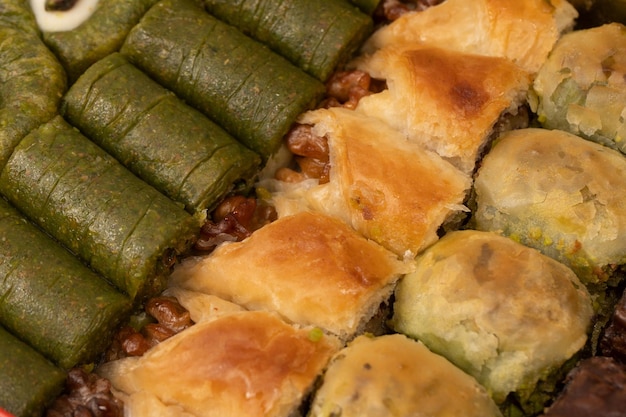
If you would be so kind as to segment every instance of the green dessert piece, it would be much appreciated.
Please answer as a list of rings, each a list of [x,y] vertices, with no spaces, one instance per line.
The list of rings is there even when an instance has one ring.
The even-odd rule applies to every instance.
[[[306,72],[323,81],[327,80],[337,66],[347,61],[373,30],[373,22],[371,17],[363,13],[351,3],[341,0],[204,0],[205,7],[210,13],[236,27],[253,38],[267,45]]]
[[[35,348],[62,368],[68,369],[78,364],[93,361],[108,345],[117,326],[130,312],[131,303],[127,297],[118,292],[103,279],[85,266],[74,256],[31,223],[0,197],[0,232],[3,242],[0,249],[0,323]]]
[[[55,57],[46,47],[39,37],[35,20],[26,1],[11,0],[0,2],[0,168],[5,164],[16,144],[30,131],[57,114],[59,102],[66,89],[66,78],[64,70]]]
[[[17,417],[41,417],[45,407],[55,399],[61,392],[64,386],[66,375],[62,370],[56,367],[32,348],[15,337],[0,326],[0,408],[4,409]]]
[[[113,52],[118,51],[128,33],[139,21],[143,15],[158,0],[99,0],[98,5],[92,15],[84,22],[73,30],[58,32],[43,32],[44,41],[60,60],[67,72],[70,82],[74,82],[90,65]]]
[[[278,150],[284,136],[301,113],[317,104],[325,92],[324,84],[308,75],[262,44],[251,39],[235,28],[213,17],[192,1],[163,0],[150,9],[130,33],[121,50],[130,61],[177,95],[212,119],[245,145],[259,153],[264,161]]]
[[[29,0],[3,0],[0,4],[0,27],[10,27],[24,33],[37,34],[39,33],[35,17],[29,5]]]
[[[130,63],[120,54],[114,53],[93,65],[70,89],[63,100],[62,113],[70,123],[116,158],[131,171],[174,200],[183,203],[189,212],[194,212],[212,208],[229,192],[236,186],[250,187],[260,164],[259,156],[247,148],[197,110],[190,107]]]
[[[0,191],[24,214],[67,247],[133,299],[154,294],[164,288],[171,266],[177,255],[187,250],[198,232],[201,219],[190,215],[180,206],[134,175],[108,154],[84,136],[61,117],[58,116],[28,135],[21,141],[0,176]]]

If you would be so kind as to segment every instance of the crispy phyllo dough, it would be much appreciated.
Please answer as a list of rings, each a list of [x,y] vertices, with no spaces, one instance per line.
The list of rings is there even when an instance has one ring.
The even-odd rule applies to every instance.
[[[281,216],[304,210],[316,210],[340,219],[368,238],[373,240],[400,256],[411,258],[438,239],[437,230],[449,220],[466,210],[463,202],[471,185],[470,178],[436,154],[407,141],[404,136],[376,118],[371,118],[347,109],[331,108],[307,112],[298,121],[303,124],[312,126],[313,134],[327,139],[329,152],[329,181],[324,183],[314,180],[292,183],[277,181],[265,184],[272,192],[272,200]]]
[[[242,306],[235,304],[217,296],[200,292],[188,290],[178,287],[169,287],[163,292],[164,296],[175,298],[182,307],[189,312],[191,320],[195,323],[205,322],[213,319],[219,316],[236,312],[247,311]]]
[[[0,233],[2,237],[0,254],[0,323],[24,340],[62,368],[68,369],[78,364],[96,360],[108,344],[119,323],[130,314],[131,303],[129,299],[117,291],[101,277],[89,269],[68,251],[41,231],[0,197]]]
[[[185,252],[196,238],[201,220],[188,214],[183,208],[134,175],[103,150],[90,141],[62,118],[58,116],[30,133],[19,144],[0,175],[0,192],[23,213],[132,298],[151,295],[163,289],[171,267],[179,254]]]
[[[376,31],[363,47],[364,53],[371,53],[378,49],[391,45],[414,44],[419,43],[469,53],[507,58],[531,73],[538,71],[561,34],[573,28],[578,12],[565,0],[446,0],[440,4],[421,11],[410,12],[405,14],[387,26]]]
[[[42,415],[46,406],[50,404],[63,390],[66,377],[66,373],[55,366],[35,350],[8,332],[0,326],[0,411],[5,410],[18,417],[36,417]]]
[[[201,322],[157,345],[141,357],[130,357],[104,364],[97,372],[111,381],[120,398],[124,398],[127,415],[139,416],[204,417],[288,417],[293,416],[332,356],[340,347],[338,340],[314,328],[306,327],[298,328],[284,322],[274,313],[258,311],[244,311],[220,315],[210,320]]]
[[[223,197],[237,186],[246,189],[251,186],[261,161],[259,156],[244,146],[201,113],[189,106],[127,61],[121,54],[115,53],[95,63],[71,87],[64,97],[61,111],[68,121],[74,126],[121,162],[124,166],[174,200],[183,204],[190,213],[214,208]]]
[[[540,122],[544,128],[564,130],[626,153],[626,66],[626,28],[621,24],[613,23],[589,29],[575,31],[563,36],[555,46],[548,59],[539,72],[533,84],[533,91],[537,101],[533,103]]]
[[[120,49],[127,35],[151,6],[155,4],[158,0],[97,0],[97,5],[91,6],[93,10],[83,22],[78,25],[67,30],[57,30],[55,25],[44,27],[43,39],[46,44],[55,54],[66,69],[70,82],[74,81],[93,63]],[[62,13],[56,13],[58,21],[67,20],[68,16],[64,16],[67,12]],[[80,7],[86,0],[81,0],[76,7]]]
[[[368,73],[374,78],[386,81],[387,89],[360,99],[355,110],[371,117],[378,117],[405,135],[409,140],[436,152],[467,174],[473,172],[476,162],[490,142],[494,129],[503,117],[515,118],[525,105],[531,81],[528,73],[506,59],[468,54],[442,48],[414,46],[398,47],[390,46],[378,51],[373,56],[364,56],[356,61],[356,67]]]
[[[251,39],[235,28],[211,16],[192,0],[162,0],[149,10],[129,34],[121,50],[133,63],[187,102],[211,118],[231,134],[266,160],[277,151],[283,138],[299,114],[317,104],[325,90],[323,84],[262,44]]]
[[[398,334],[375,337],[360,336],[336,354],[323,377],[323,381],[312,402],[309,417],[396,417],[417,416],[440,417],[453,416],[476,417],[498,417],[502,414],[485,389],[477,381],[444,358],[428,350],[423,344]]]
[[[215,16],[236,27],[253,38],[265,44],[303,70],[322,81],[326,81],[339,64],[344,64],[371,33],[373,26],[372,18],[347,2],[332,0],[202,0],[207,10]]]
[[[61,98],[67,86],[65,73],[61,65],[40,39],[34,16],[25,0],[7,0],[0,3],[0,169],[4,166],[18,142],[32,130],[56,115]]]
[[[626,212],[623,205],[626,200],[626,159],[621,153],[563,131],[542,129],[523,129],[504,134],[484,160],[475,180],[476,208],[473,219],[476,228],[501,232],[558,260],[572,268],[585,284],[616,284],[620,276],[614,271],[626,261]]]
[[[249,309],[275,311],[288,320],[297,324],[317,326],[344,339],[352,337],[377,311],[381,303],[388,299],[398,278],[409,270],[411,264],[400,261],[393,253],[366,239],[340,221],[318,213],[301,212],[292,216],[283,217],[263,227],[241,242],[225,243],[206,257],[189,258],[174,270],[169,285],[220,297]]]
[[[572,270],[535,250],[495,233],[466,230],[450,232],[418,257],[416,270],[401,279],[395,294],[393,327],[398,331],[420,340],[433,351],[444,356],[471,375],[486,387],[497,403],[502,404],[510,393],[514,393],[522,405],[536,412],[543,408],[543,403],[535,404],[534,390],[537,384],[553,372],[558,372],[563,365],[584,347],[593,314],[591,297]]]

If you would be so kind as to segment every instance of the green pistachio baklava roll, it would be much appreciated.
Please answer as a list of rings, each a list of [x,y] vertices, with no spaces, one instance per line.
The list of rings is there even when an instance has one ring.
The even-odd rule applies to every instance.
[[[306,72],[323,81],[327,79],[339,64],[346,62],[371,32],[373,27],[372,18],[347,1],[337,0],[203,0],[206,8],[210,13],[236,27],[253,38],[267,45]]]
[[[3,241],[0,252],[0,323],[61,367],[68,369],[78,364],[92,361],[106,348],[116,327],[129,313],[131,306],[130,300],[115,289],[102,278],[89,269],[74,256],[27,220],[21,213],[0,197],[0,231]]]
[[[67,72],[71,82],[75,81],[90,65],[113,52],[118,51],[128,33],[139,21],[143,15],[157,0],[99,0],[98,4],[93,13],[88,19],[74,29],[65,31],[47,31],[43,33],[44,41],[60,60]]]
[[[0,176],[0,192],[23,213],[85,261],[95,270],[133,298],[153,294],[163,289],[172,264],[178,254],[188,249],[198,232],[201,219],[186,212],[183,208],[134,175],[111,156],[84,136],[61,117],[57,116],[28,135],[20,142]]]
[[[260,164],[260,157],[244,146],[203,114],[187,105],[126,60],[121,54],[115,53],[99,61],[88,69],[70,89],[64,98],[62,112],[67,120],[137,175],[174,200],[183,203],[191,213],[216,206],[218,201],[235,187],[250,187]]]
[[[0,27],[12,27],[22,32],[36,34],[38,33],[37,24],[28,0],[3,0],[0,4]]]
[[[39,353],[0,326],[0,409],[4,409],[17,417],[37,417],[41,416],[46,406],[50,404],[63,389],[67,373],[56,367]]]
[[[211,16],[191,0],[162,0],[149,10],[129,34],[121,50],[131,62],[216,122],[241,142],[261,155],[265,161],[280,147],[283,138],[297,117],[305,110],[315,105],[324,94],[325,89],[322,83],[299,69],[264,45],[249,38],[235,28]]]
[[[55,115],[61,98],[66,89],[66,78],[64,70],[55,57],[46,47],[39,37],[35,20],[26,1],[9,0],[0,2],[0,168],[5,164],[15,146],[28,132]]]

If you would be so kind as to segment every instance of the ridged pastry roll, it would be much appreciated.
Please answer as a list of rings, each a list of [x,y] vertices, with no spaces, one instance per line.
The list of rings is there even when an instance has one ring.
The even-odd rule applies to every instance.
[[[542,127],[564,130],[626,153],[626,78],[626,28],[621,24],[613,23],[589,29],[575,31],[563,36],[555,46],[550,56],[537,75],[533,85],[533,92],[536,96],[535,109]]]
[[[0,9],[0,27],[5,28],[9,27],[23,33],[27,33],[33,35],[40,33],[37,24],[36,18],[32,8],[29,3],[29,0],[4,0]]]
[[[421,11],[407,13],[387,26],[375,32],[362,48],[364,52],[371,53],[378,49],[391,45],[410,44],[420,43],[470,53],[507,58],[531,73],[537,72],[561,34],[572,29],[578,14],[575,8],[565,0],[446,0],[440,4]]]
[[[360,99],[356,111],[371,117],[377,117],[404,134],[409,140],[435,152],[466,173],[471,174],[477,161],[499,129],[507,129],[506,123],[511,122],[514,127],[527,127],[527,111],[521,107],[525,105],[531,81],[528,73],[506,59],[468,54],[443,48],[424,46],[388,46],[369,56],[363,56],[355,62],[356,68],[367,72],[374,78],[386,81],[387,89]],[[502,128],[500,121],[506,122]]]
[[[30,133],[19,143],[0,175],[0,192],[27,217],[81,258],[90,266],[133,299],[140,299],[163,290],[172,265],[180,254],[186,252],[196,238],[201,222],[200,216],[193,217],[180,206],[137,177],[106,152],[90,141],[61,117],[57,116]]]
[[[66,372],[55,366],[31,347],[0,326],[0,411],[4,410],[18,417],[42,416],[46,408],[54,399],[62,393],[67,376]]]
[[[190,417],[290,417],[294,415],[333,355],[340,347],[339,340],[310,327],[295,327],[284,322],[274,313],[258,311],[238,311],[234,309],[198,323],[159,344],[140,357],[130,357],[107,363],[96,371],[110,380],[116,393],[125,403],[125,415],[130,417],[151,416]]]
[[[572,268],[585,284],[615,284],[618,277],[614,270],[626,262],[626,211],[623,206],[626,199],[626,158],[619,152],[563,131],[542,129],[523,129],[504,134],[484,160],[475,180],[476,207],[472,221],[477,229],[501,232],[556,259]]]
[[[182,203],[189,212],[194,213],[213,208],[228,193],[239,187],[243,189],[249,188],[260,164],[260,157],[237,141],[200,112],[187,105],[170,91],[164,88],[126,60],[120,53],[114,53],[93,64],[71,87],[63,98],[61,111],[70,123],[114,157],[135,174],[175,201]]]
[[[500,411],[485,389],[478,382],[441,356],[430,351],[421,343],[399,334],[391,334],[378,337],[360,336],[335,355],[324,375],[323,380],[312,402],[309,417],[397,417],[416,416],[439,417],[457,416],[472,417],[501,417]]]
[[[572,270],[535,250],[495,233],[465,230],[450,232],[418,257],[416,270],[403,278],[397,286],[392,325],[398,331],[420,340],[433,351],[442,355],[474,377],[485,387],[498,404],[503,404],[509,393],[514,393],[518,401],[529,415],[541,411],[556,382],[549,377],[558,373],[563,365],[585,345],[593,313],[591,297]]]
[[[236,27],[246,34],[269,47],[309,74],[325,82],[338,65],[344,64],[371,33],[373,29],[372,18],[347,2],[331,0],[201,0],[205,7],[212,15]]]
[[[436,154],[406,140],[403,135],[378,119],[343,108],[332,108],[307,112],[299,119],[300,123],[313,126],[312,131],[314,135],[327,138],[328,142],[330,167],[329,182],[321,184],[314,179],[298,183],[275,181],[262,184],[272,191],[272,199],[280,217],[307,209],[325,213],[342,220],[363,235],[401,256],[410,258],[438,239],[438,228],[467,211],[463,203],[471,184],[470,178]]]
[[[129,299],[118,292],[103,278],[88,268],[76,257],[43,232],[0,197],[0,232],[2,243],[0,249],[0,324],[14,333],[60,367],[66,369],[95,360],[110,343],[113,335],[120,323],[130,315],[131,303]]]
[[[170,280],[170,286],[217,296],[240,305],[246,309],[274,311],[291,322],[319,327],[344,339],[352,337],[377,312],[380,304],[388,300],[399,277],[409,271],[412,264],[398,260],[395,254],[366,239],[340,221],[318,213],[303,212],[290,216],[283,217],[263,227],[241,242],[225,243],[208,256],[185,259],[174,271]]]
[[[82,22],[76,22],[74,27],[65,27],[70,19],[69,12],[58,12],[48,16],[41,10],[40,18],[43,32],[43,39],[47,46],[53,51],[65,68],[70,82],[72,83],[92,64],[112,53],[119,50],[131,29],[138,23],[141,18],[158,0],[98,0],[91,7],[91,14],[87,15]],[[75,8],[81,7],[87,1],[83,0],[78,2]],[[50,24],[45,23],[49,17],[53,17]],[[42,3],[46,0],[30,0]]]
[[[66,77],[63,68],[56,58],[41,41],[35,18],[26,0],[4,0],[0,6],[0,169],[4,166],[18,142],[32,130],[56,115],[61,98],[67,87]]]
[[[263,44],[248,37],[234,27],[210,15],[194,0],[162,0],[150,9],[130,32],[120,51],[134,64],[160,83],[206,115],[244,144],[261,155],[262,159],[266,160],[277,151],[283,138],[299,114],[315,106],[322,97],[325,90],[323,83],[298,68]]]

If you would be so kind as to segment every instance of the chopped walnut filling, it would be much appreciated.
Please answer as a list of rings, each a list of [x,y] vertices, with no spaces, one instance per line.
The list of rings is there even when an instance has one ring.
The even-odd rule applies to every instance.
[[[105,355],[105,361],[110,361],[130,356],[141,356],[150,348],[176,334],[193,325],[189,312],[173,297],[159,296],[151,299],[145,304],[145,311],[155,321],[146,324],[138,330],[130,326],[126,326],[119,330]],[[53,404],[46,410],[46,417],[123,417],[123,403],[112,394],[110,382],[80,367],[76,367],[69,371],[64,394],[57,398]]]
[[[200,232],[200,236],[195,245],[195,249],[202,252],[208,252],[212,250],[221,243],[229,241],[240,241],[247,237],[255,230],[276,219],[276,213],[273,207],[262,204],[255,198],[237,195],[225,198],[214,211],[211,219],[206,222],[202,227]]]
[[[291,183],[301,182],[306,179],[318,179],[321,185],[328,182],[330,170],[328,141],[326,137],[322,137],[314,134],[312,126],[296,123],[285,137],[286,146],[295,157],[297,168],[280,168],[274,176],[281,181]],[[326,84],[327,98],[322,102],[320,107],[326,108],[335,107],[341,107],[352,109],[356,108],[361,98],[385,89],[386,85],[384,81],[372,79],[368,73],[360,70],[347,70],[334,73]]]
[[[55,402],[46,410],[46,417],[123,417],[123,403],[111,394],[111,385],[109,381],[100,377],[95,374],[86,372],[83,368],[75,368],[69,371],[66,384],[66,392],[55,400]]]
[[[330,168],[329,163],[329,152],[327,138],[318,136],[314,134],[311,125],[301,124],[295,124],[285,138],[286,145],[290,152],[295,155],[295,159],[300,171],[296,171],[290,168],[282,168],[277,171],[275,175],[277,179],[286,182],[294,183],[310,178],[319,179],[321,184],[327,182]]]
[[[158,296],[151,299],[146,303],[145,308],[146,313],[157,322],[150,322],[146,324],[140,329],[136,329],[129,325],[122,328],[115,336],[113,342],[108,351],[105,360],[110,361],[129,356],[141,356],[150,348],[189,327],[194,324],[188,311],[180,305],[174,297]]]
[[[335,72],[329,79],[326,84],[326,89],[327,99],[322,103],[322,107],[345,107],[351,109],[355,108],[361,98],[377,91],[376,86],[369,74],[360,70],[347,70]]]

